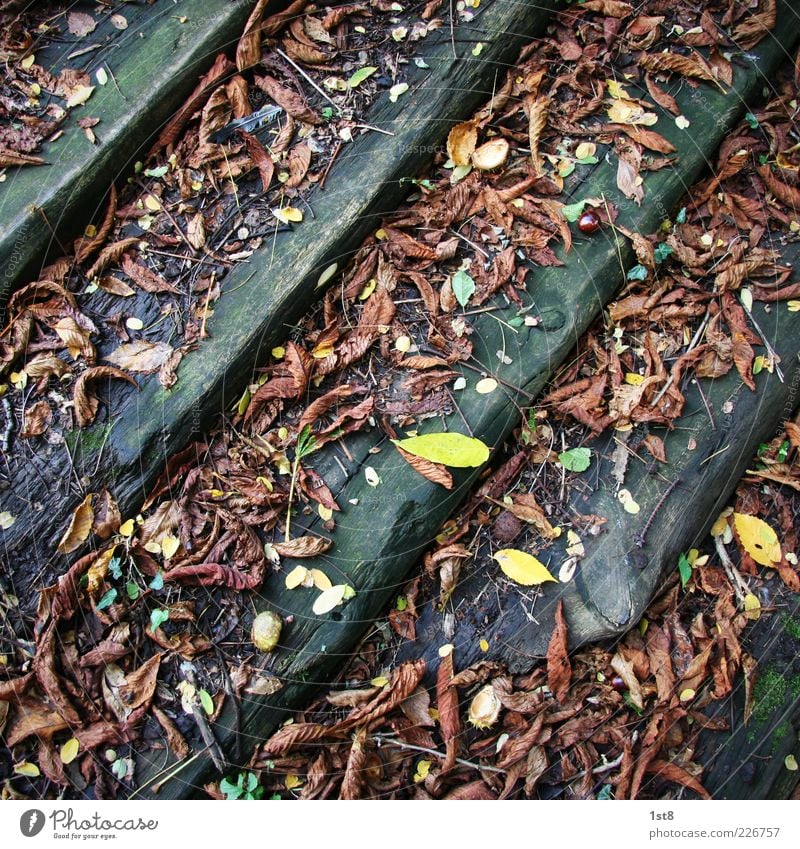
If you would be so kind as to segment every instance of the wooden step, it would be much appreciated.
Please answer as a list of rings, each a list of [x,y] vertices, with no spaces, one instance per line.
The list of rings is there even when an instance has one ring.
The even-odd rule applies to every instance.
[[[334,449],[320,451],[314,463],[343,508],[332,535],[334,546],[319,565],[329,574],[336,574],[356,588],[356,596],[336,612],[325,616],[313,615],[309,597],[286,590],[280,580],[267,581],[257,606],[294,617],[271,671],[287,683],[278,693],[243,704],[239,732],[245,741],[265,739],[291,710],[305,702],[316,683],[329,680],[367,626],[400,590],[409,570],[474,483],[480,470],[453,474],[457,484],[451,493],[425,480],[399,459],[387,439],[365,433],[347,441],[348,455],[334,456]],[[475,320],[475,358],[489,374],[495,372],[496,351],[504,347],[513,364],[500,374],[509,393],[498,391],[485,395],[475,392],[476,373],[463,369],[468,388],[459,393],[460,415],[448,418],[448,428],[463,432],[465,425],[489,446],[499,447],[518,420],[518,405],[529,405],[597,313],[621,286],[623,271],[634,262],[627,239],[618,241],[607,232],[575,244],[563,267],[531,270],[528,292],[522,295],[525,307],[541,319],[538,325],[502,335],[499,322],[485,316]],[[603,196],[620,208],[619,224],[639,233],[653,232],[705,166],[709,156],[795,42],[795,36],[785,29],[745,56],[735,69],[733,87],[725,94],[703,85],[700,98],[685,89],[672,91],[693,130],[689,136],[669,120],[663,133],[677,148],[679,156],[676,166],[645,175],[645,203],[639,208],[622,199],[609,168],[597,167],[580,175],[580,198]],[[208,773],[209,762],[198,757],[179,765],[174,775],[143,755],[137,769],[146,795],[154,783],[162,797],[190,795]],[[593,616],[581,633],[584,640],[614,633],[623,621],[616,610]],[[238,736],[233,729],[233,710],[226,710],[213,728],[224,749],[230,751]],[[440,643],[434,628],[418,630],[419,640],[435,653]],[[368,484],[362,471],[368,457],[381,482],[377,489]],[[652,590],[660,570],[653,564],[645,570]],[[630,584],[631,563],[622,563],[620,581]],[[515,308],[494,314],[506,321],[517,313]],[[290,571],[294,564],[284,560],[283,568]],[[617,613],[616,627],[608,617]],[[471,661],[459,657],[459,667]],[[643,572],[636,565],[636,581]],[[542,629],[549,638],[549,624]]]
[[[183,359],[175,388],[166,392],[154,376],[140,378],[141,392],[120,381],[108,381],[108,419],[69,436],[70,461],[83,491],[75,492],[63,472],[64,448],[30,462],[11,465],[10,487],[0,494],[0,509],[25,518],[3,532],[1,556],[8,563],[36,562],[37,566],[21,571],[31,575],[63,572],[65,559],[53,554],[72,512],[87,493],[108,486],[124,514],[136,510],[167,460],[234,403],[275,344],[285,340],[286,331],[324,290],[317,285],[322,273],[334,265],[343,270],[349,257],[384,213],[391,212],[409,191],[405,178],[421,173],[445,141],[449,129],[491,96],[495,80],[516,57],[521,45],[545,27],[550,11],[548,3],[532,6],[518,0],[495,0],[478,9],[472,24],[441,28],[421,43],[419,54],[430,67],[409,69],[410,90],[395,104],[385,92],[369,113],[367,123],[389,132],[363,134],[337,158],[323,190],[316,190],[307,198],[315,216],[292,232],[283,232],[226,277],[208,329],[211,336]],[[156,321],[159,307],[155,303],[146,319]],[[473,53],[477,41],[484,45],[478,56]]]
[[[101,23],[88,40],[102,48],[71,59],[67,57],[84,46],[84,41],[57,41],[36,54],[36,62],[56,75],[66,66],[87,72],[95,89],[87,102],[73,109],[59,138],[45,144],[41,155],[47,165],[10,169],[0,189],[0,308],[5,304],[10,292],[18,282],[35,279],[51,248],[59,252],[59,243],[75,237],[95,215],[101,215],[111,183],[131,175],[135,159],[181,104],[220,51],[229,50],[241,34],[254,3],[223,0],[183,0],[178,8],[173,0],[157,0],[151,5],[128,4],[124,9],[128,27],[120,31],[107,22]],[[89,116],[101,119],[94,130],[98,143],[91,145],[77,120]],[[107,71],[108,83],[98,84],[95,73],[101,68]]]

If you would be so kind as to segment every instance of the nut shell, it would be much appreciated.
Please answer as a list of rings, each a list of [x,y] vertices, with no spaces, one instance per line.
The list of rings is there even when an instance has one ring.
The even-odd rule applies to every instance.
[[[280,638],[283,622],[280,616],[271,611],[264,611],[256,616],[253,622],[251,630],[251,640],[255,647],[261,651],[266,652],[272,652],[276,647]]]
[[[478,169],[484,171],[492,170],[501,166],[505,163],[509,153],[509,143],[503,138],[496,138],[488,141],[473,151],[471,159],[473,166]]]
[[[468,713],[468,718],[471,724],[477,728],[482,729],[489,728],[494,725],[499,716],[501,704],[490,683],[480,689],[471,702]]]

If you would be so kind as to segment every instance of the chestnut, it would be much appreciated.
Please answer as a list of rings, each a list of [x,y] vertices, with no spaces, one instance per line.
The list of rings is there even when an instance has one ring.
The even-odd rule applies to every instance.
[[[582,213],[578,220],[578,229],[583,233],[589,234],[593,233],[599,229],[601,222],[600,217],[594,209],[588,209]]]

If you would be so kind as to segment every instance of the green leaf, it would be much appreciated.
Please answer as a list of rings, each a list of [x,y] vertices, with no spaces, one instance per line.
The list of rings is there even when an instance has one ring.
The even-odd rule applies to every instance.
[[[458,271],[452,276],[451,284],[455,297],[462,308],[466,306],[476,289],[475,283],[472,277],[464,271]]]
[[[786,461],[791,446],[789,440],[784,440],[781,445],[778,451],[776,460],[780,463],[784,463]]]
[[[647,280],[648,272],[645,266],[640,264],[638,264],[629,270],[626,276],[629,281],[642,281]]]
[[[168,609],[160,609],[156,608],[151,612],[150,619],[151,630],[155,631],[169,619],[170,613]]]
[[[138,598],[140,593],[140,589],[138,585],[133,581],[129,581],[126,585],[126,591],[128,596],[130,600],[134,601]]]
[[[149,177],[156,178],[160,178],[166,175],[169,169],[167,165],[154,168],[144,170],[144,175]]]
[[[577,159],[577,163],[582,165],[597,164],[599,160],[597,157],[592,155]]]
[[[351,88],[355,88],[363,82],[378,70],[377,67],[371,66],[366,66],[355,71],[349,79],[347,84]]]
[[[257,776],[253,773],[247,773],[247,791],[253,791],[258,784]]]
[[[654,252],[655,260],[657,264],[660,264],[675,251],[671,246],[663,242],[656,245]]]
[[[489,448],[481,440],[455,432],[426,434],[399,440],[393,440],[394,444],[405,451],[411,454],[433,462],[456,468],[462,468],[479,467],[489,459]]]
[[[316,450],[316,441],[311,429],[311,425],[306,425],[298,436],[297,447],[297,456],[299,460]]]
[[[239,783],[234,783],[226,777],[223,778],[220,783],[220,790],[228,800],[234,800],[239,798],[243,791],[242,782],[243,784],[243,774],[240,774],[239,779]]]
[[[686,207],[682,207],[678,212],[674,221],[678,224],[684,224],[687,219],[687,211]]]
[[[575,203],[562,206],[562,214],[567,221],[575,223],[582,213],[586,203],[586,201],[579,201]]]
[[[748,112],[745,116],[745,120],[749,127],[754,130],[758,128],[759,124],[758,120],[752,113]]]
[[[152,580],[149,584],[149,588],[155,591],[161,590],[164,586],[163,573],[159,570]]]
[[[121,578],[122,572],[122,566],[120,557],[113,556],[109,563],[109,571],[114,579],[117,580]]]
[[[582,472],[587,470],[591,463],[591,449],[584,447],[579,447],[562,452],[558,455],[559,461],[563,467],[569,471],[578,472]]]
[[[96,610],[101,610],[111,606],[117,598],[118,592],[116,588],[111,588],[101,597],[96,606]]]
[[[123,780],[126,776],[128,772],[128,767],[126,761],[122,758],[117,758],[112,764],[111,768],[113,773],[117,778],[119,780]]]
[[[598,793],[596,799],[599,800],[611,800],[614,798],[612,785],[606,783],[601,789]]]
[[[204,710],[210,717],[214,712],[214,704],[211,696],[206,689],[199,689],[199,695],[200,701]]]
[[[685,554],[681,554],[679,558],[678,565],[679,576],[680,576],[682,588],[685,588],[692,575],[692,567],[688,559]]]

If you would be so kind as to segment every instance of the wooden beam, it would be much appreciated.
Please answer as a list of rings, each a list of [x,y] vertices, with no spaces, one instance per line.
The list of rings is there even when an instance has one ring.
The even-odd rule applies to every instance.
[[[129,27],[121,31],[104,22],[90,37],[102,47],[70,60],[67,56],[83,43],[54,44],[37,54],[37,62],[56,75],[65,67],[78,68],[89,74],[95,89],[87,103],[73,110],[59,139],[44,144],[42,155],[48,165],[10,169],[0,192],[0,309],[4,306],[13,287],[44,265],[49,249],[76,236],[84,224],[104,208],[104,200],[112,183],[131,174],[135,159],[196,84],[218,53],[235,45],[254,3],[225,0],[184,0],[178,8],[172,0],[158,0],[153,5],[138,7],[129,3],[124,10]],[[101,119],[96,128],[97,145],[90,144],[76,120],[85,114]],[[94,73],[101,67],[111,71],[107,85],[99,86]]]
[[[366,628],[399,591],[408,572],[476,480],[479,470],[457,473],[454,491],[446,492],[415,473],[380,436],[362,434],[348,441],[348,455],[335,456],[336,447],[322,449],[315,463],[343,508],[332,535],[334,546],[318,563],[327,574],[354,587],[357,595],[343,607],[322,617],[311,611],[311,594],[285,590],[282,580],[267,580],[256,606],[294,617],[269,670],[287,683],[277,694],[244,703],[238,735],[233,729],[231,710],[224,712],[214,731],[228,753],[238,738],[252,744],[267,737],[292,709],[303,704],[316,683],[328,680]],[[484,396],[474,390],[476,374],[464,368],[468,388],[459,393],[460,414],[449,417],[449,428],[464,432],[463,416],[474,435],[498,449],[519,419],[518,405],[528,405],[598,312],[620,287],[633,255],[625,239],[617,242],[612,231],[606,231],[574,245],[564,267],[530,270],[525,305],[542,320],[537,327],[521,327],[513,333],[488,316],[475,321],[475,359],[491,374],[498,368],[495,352],[503,346],[513,362],[499,373],[506,385],[519,387],[520,392],[500,390]],[[670,123],[663,132],[680,152],[676,166],[645,175],[645,204],[638,208],[619,195],[611,169],[601,164],[576,176],[573,187],[583,197],[603,195],[620,208],[620,223],[637,232],[652,233],[702,171],[709,156],[796,40],[786,31],[762,44],[735,69],[734,84],[726,94],[704,87],[700,98],[685,90],[673,92],[692,127],[691,136]],[[162,797],[189,796],[208,774],[209,762],[199,758],[184,764],[177,776],[158,788]],[[580,636],[585,639],[614,633],[623,625],[617,610],[592,611]],[[418,632],[434,656],[440,644],[436,621],[424,620]],[[148,789],[158,766],[142,755],[137,772]],[[368,484],[362,471],[368,457],[381,482],[376,488]],[[550,625],[543,622],[536,635],[527,634],[533,646],[550,637]],[[457,647],[459,667],[470,662],[469,647],[460,640]],[[621,585],[631,584],[630,565],[622,565]],[[512,658],[519,667],[529,661],[516,646]],[[592,604],[592,599],[575,590],[574,603]],[[497,316],[507,320],[517,309],[503,310],[499,301]],[[461,598],[474,601],[473,584]],[[630,612],[623,618],[627,628],[632,619]],[[645,597],[630,595],[638,605]],[[288,572],[294,564],[287,561],[283,565]],[[320,521],[312,520],[309,525],[314,530]]]

